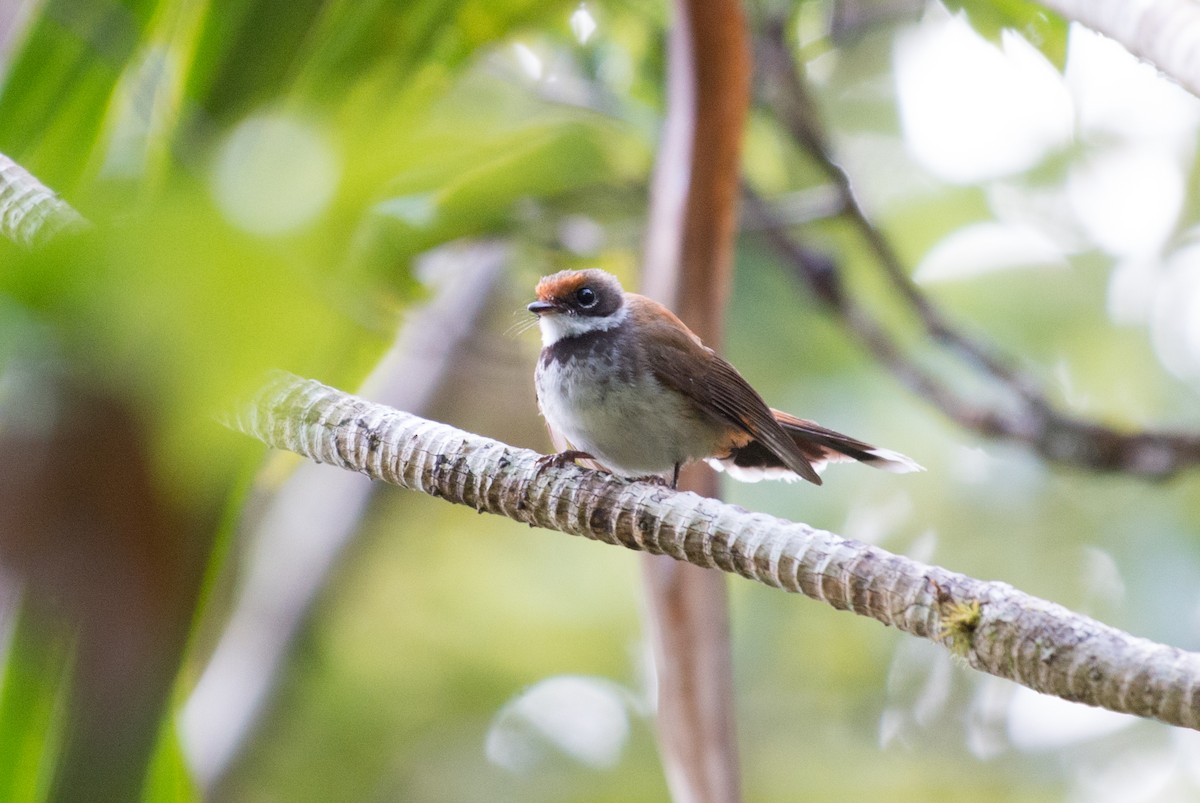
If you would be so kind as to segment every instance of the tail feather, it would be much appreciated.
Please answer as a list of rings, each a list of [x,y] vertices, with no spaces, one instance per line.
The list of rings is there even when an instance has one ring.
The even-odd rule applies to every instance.
[[[857,461],[876,468],[895,473],[906,473],[924,470],[922,466],[899,452],[877,447],[823,427],[811,421],[800,419],[780,411],[771,410],[776,419],[817,472],[821,471],[829,462]],[[713,467],[727,472],[736,479],[751,481],[780,478],[793,481],[800,478],[790,471],[782,460],[759,441],[753,440],[743,446],[735,449],[726,457],[709,461]]]

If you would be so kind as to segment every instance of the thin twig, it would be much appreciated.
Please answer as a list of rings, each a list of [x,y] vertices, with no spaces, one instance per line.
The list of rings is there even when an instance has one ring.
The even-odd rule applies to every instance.
[[[905,354],[882,324],[843,290],[838,264],[802,247],[764,201],[752,192],[748,194],[751,211],[775,249],[869,351],[906,385],[958,423],[988,437],[1001,437],[1023,442],[1050,460],[1098,471],[1117,471],[1150,478],[1165,478],[1200,462],[1200,438],[1197,434],[1153,431],[1124,432],[1057,410],[1035,381],[999,354],[995,347],[952,326],[938,307],[919,290],[886,235],[871,222],[852,191],[850,178],[835,160],[829,139],[779,22],[765,22],[758,45],[763,90],[786,130],[825,173],[841,199],[841,215],[855,228],[902,300],[911,308],[929,338],[959,355],[965,362],[995,380],[1013,399],[1014,409],[1003,411],[967,402]]]
[[[787,591],[796,592],[939,643],[974,668],[1062,698],[1200,730],[1200,655],[1136,637],[1000,583],[974,579],[826,532],[654,484],[626,481],[575,466],[539,468],[536,454],[360,399],[310,380],[276,372],[232,417],[230,426],[267,443],[383,481],[522,522],[736,574]]]
[[[954,350],[1031,401],[1040,399],[1035,383],[998,354],[991,345],[975,339],[955,328],[913,282],[906,266],[884,233],[872,223],[854,194],[850,177],[837,161],[827,133],[822,126],[820,115],[789,46],[783,24],[776,19],[764,22],[758,48],[759,68],[764,78],[763,86],[778,117],[792,137],[810,156],[830,181],[840,197],[841,215],[851,222],[875,257],[878,265],[901,296],[911,307],[932,339]]]
[[[844,289],[834,261],[801,246],[781,222],[771,225],[772,213],[768,204],[752,191],[745,195],[750,213],[762,224],[762,234],[819,301],[838,316],[851,334],[906,387],[960,425],[987,437],[1008,439],[1024,443],[1049,460],[1095,471],[1117,471],[1152,479],[1163,479],[1200,463],[1200,437],[1193,434],[1146,431],[1123,433],[1099,424],[1055,410],[1047,402],[1018,396],[1014,409],[1004,410],[968,401],[908,355],[889,332],[866,307],[856,302]]]

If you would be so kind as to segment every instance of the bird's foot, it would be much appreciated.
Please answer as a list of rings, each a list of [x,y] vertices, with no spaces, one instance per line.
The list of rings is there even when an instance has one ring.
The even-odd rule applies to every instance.
[[[596,459],[589,453],[578,450],[565,450],[554,454],[540,456],[536,461],[537,472],[540,473],[548,468],[561,468],[579,459]]]

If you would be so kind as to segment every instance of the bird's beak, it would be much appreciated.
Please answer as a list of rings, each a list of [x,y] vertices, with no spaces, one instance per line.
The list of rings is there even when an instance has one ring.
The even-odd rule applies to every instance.
[[[528,310],[535,315],[539,316],[544,313],[553,312],[558,311],[558,306],[552,302],[539,300],[531,303],[527,306]]]

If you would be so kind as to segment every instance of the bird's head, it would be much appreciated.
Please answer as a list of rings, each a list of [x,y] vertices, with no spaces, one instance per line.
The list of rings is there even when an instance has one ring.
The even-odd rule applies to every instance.
[[[548,346],[561,339],[614,328],[625,319],[626,312],[623,289],[615,277],[599,268],[575,271],[563,271],[543,278],[536,287],[537,300],[528,305],[528,310],[538,316],[544,344]]]

